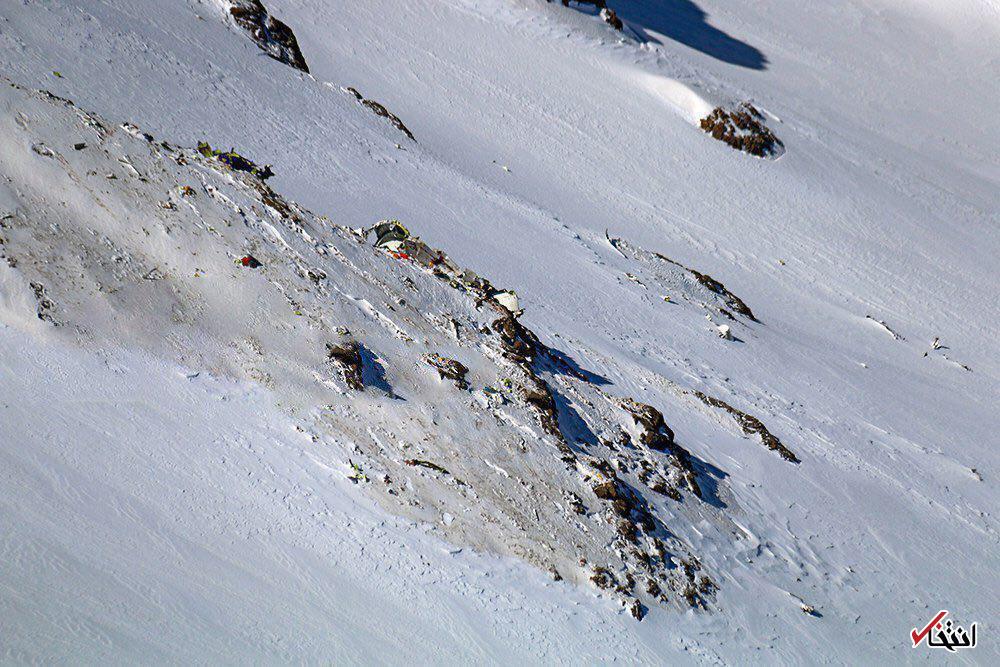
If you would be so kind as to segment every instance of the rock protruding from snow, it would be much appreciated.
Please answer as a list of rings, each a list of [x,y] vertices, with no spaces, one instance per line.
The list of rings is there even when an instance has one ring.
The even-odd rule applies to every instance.
[[[389,111],[385,106],[378,102],[364,97],[356,88],[348,87],[343,90],[352,95],[364,106],[369,109],[378,116],[388,119],[394,126],[411,140],[415,141],[414,135],[398,116]]]
[[[710,299],[718,302],[713,309],[729,320],[735,320],[733,312],[754,322],[758,321],[750,307],[722,283],[711,276],[689,267],[658,252],[652,252],[633,245],[624,239],[606,236],[608,242],[624,257],[638,261],[649,274],[649,281],[667,290],[678,284],[678,268],[687,282],[695,281],[700,289],[696,291],[685,285],[684,293],[687,298],[706,306]],[[671,301],[670,295],[665,295],[666,300]]]
[[[263,51],[276,60],[307,73],[309,70],[294,33],[289,26],[271,15],[260,0],[228,0],[230,14],[237,25],[246,32]]]
[[[775,437],[759,419],[735,408],[721,399],[707,395],[700,391],[694,391],[695,396],[707,405],[722,409],[731,415],[746,435],[757,435],[767,448],[778,453],[784,459],[792,463],[800,463],[798,457]]]
[[[728,110],[718,106],[706,117],[700,120],[700,128],[714,138],[736,149],[758,157],[768,157],[778,154],[784,145],[764,123],[764,116],[750,102],[743,102],[736,109]]]
[[[684,535],[716,514],[717,483],[702,484],[698,475],[716,469],[692,456],[655,407],[622,408],[622,399],[605,391],[607,381],[545,343],[511,311],[507,293],[406,231],[391,243],[372,243],[362,228],[319,217],[280,195],[256,174],[209,154],[160,142],[132,125],[115,128],[79,111],[72,102],[10,86],[0,90],[0,102],[32,122],[0,128],[6,151],[0,164],[17,194],[16,213],[2,220],[6,274],[27,286],[43,325],[67,341],[85,346],[112,341],[222,376],[251,381],[275,393],[283,406],[306,418],[318,455],[373,480],[362,487],[392,511],[437,526],[444,537],[461,545],[517,557],[576,583],[601,582],[605,593],[638,616],[657,603],[708,605],[712,593],[692,582],[699,563]],[[690,281],[702,298],[713,298],[701,283]],[[36,143],[50,147],[52,156],[30,149]],[[462,389],[441,388],[440,376]],[[31,169],[14,169],[12,160],[29,164]]]
[[[328,357],[339,369],[347,386],[355,390],[360,391],[364,389],[362,369],[361,347],[357,341],[348,340],[338,344],[327,344]]]
[[[622,31],[624,27],[623,21],[619,18],[617,14],[613,9],[605,7],[601,10],[600,15],[602,20],[616,30]]]
[[[430,354],[425,356],[425,361],[436,369],[439,375],[442,380],[447,379],[453,381],[458,388],[463,390],[468,389],[469,385],[465,375],[470,371],[467,367],[457,360],[446,358],[436,354]]]

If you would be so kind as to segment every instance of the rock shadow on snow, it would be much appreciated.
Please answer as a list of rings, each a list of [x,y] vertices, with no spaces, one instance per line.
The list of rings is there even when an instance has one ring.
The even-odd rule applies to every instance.
[[[692,464],[695,470],[699,487],[701,491],[701,500],[706,503],[718,509],[724,509],[729,506],[721,499],[719,492],[720,482],[729,476],[729,474],[695,455],[691,454]]]
[[[617,14],[628,22],[628,26],[641,40],[659,44],[660,40],[651,35],[650,30],[723,62],[750,69],[763,70],[767,68],[768,60],[764,53],[755,47],[709,24],[707,13],[691,0],[629,0],[618,2],[615,7]],[[589,6],[577,6],[585,12]]]
[[[611,385],[611,381],[605,377],[581,367],[573,358],[556,348],[544,346],[543,367],[552,372],[577,378],[596,386]]]
[[[558,424],[567,444],[584,453],[587,448],[599,445],[599,439],[573,406],[561,393],[553,389],[551,393],[556,407]],[[581,445],[584,449],[580,449]]]
[[[359,344],[358,349],[362,364],[361,370],[364,386],[374,388],[385,393],[391,398],[395,400],[405,401],[405,399],[394,392],[387,378],[385,369],[376,356],[366,346]]]

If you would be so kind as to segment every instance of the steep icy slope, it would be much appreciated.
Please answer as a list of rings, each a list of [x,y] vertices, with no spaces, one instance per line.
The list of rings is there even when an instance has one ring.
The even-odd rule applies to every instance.
[[[586,14],[539,2],[267,3],[272,12],[294,28],[317,82],[267,58],[226,20],[219,4],[191,2],[149,15],[145,3],[123,0],[78,7],[72,2],[27,3],[2,14],[3,66],[19,80],[56,90],[119,120],[133,119],[162,138],[191,145],[201,137],[276,164],[275,188],[351,227],[393,214],[458,260],[521,294],[527,326],[583,368],[602,392],[661,408],[681,444],[720,482],[723,524],[700,526],[688,500],[660,508],[670,529],[699,557],[720,588],[713,615],[672,624],[674,637],[709,623],[713,633],[697,641],[733,658],[749,647],[788,659],[818,650],[833,656],[900,656],[908,631],[930,607],[949,604],[974,618],[988,615],[989,572],[996,566],[995,424],[996,366],[997,139],[971,121],[995,106],[995,90],[974,83],[995,78],[996,15],[989,5],[957,4],[950,10],[904,12],[894,3],[836,3],[824,11],[775,1],[766,13],[740,6],[699,16],[691,3],[670,3],[672,23],[656,11],[659,3],[634,2],[619,12],[647,42],[625,40]],[[713,104],[746,98],[783,120],[771,122],[789,150],[779,161],[756,161],[709,140],[694,123]],[[748,438],[726,410],[701,403],[697,390],[759,417],[803,462],[795,467]],[[703,284],[655,252],[721,280],[751,308],[758,321],[729,322],[712,295],[686,288]],[[415,144],[337,88],[352,84],[399,115],[416,137]],[[822,618],[806,617],[789,592],[818,606]],[[575,381],[557,373],[547,378],[570,396]],[[929,552],[941,556],[933,580],[924,573]],[[244,373],[243,351],[219,355]],[[715,335],[721,324],[732,326],[736,342]],[[267,316],[288,304],[276,298],[264,305]],[[590,438],[578,424],[569,441]],[[320,357],[297,367],[302,379]],[[873,320],[885,321],[901,338],[892,337]]]

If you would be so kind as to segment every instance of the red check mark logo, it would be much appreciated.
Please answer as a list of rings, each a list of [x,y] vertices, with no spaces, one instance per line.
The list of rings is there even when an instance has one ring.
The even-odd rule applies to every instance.
[[[924,639],[929,633],[932,628],[936,625],[948,614],[948,610],[941,610],[923,629],[918,632],[915,628],[911,630],[911,638],[913,642],[913,648],[916,648]]]

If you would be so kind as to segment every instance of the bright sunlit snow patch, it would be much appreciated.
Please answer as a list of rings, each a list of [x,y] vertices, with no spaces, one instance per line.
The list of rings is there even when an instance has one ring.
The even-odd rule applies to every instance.
[[[677,80],[658,74],[633,70],[627,75],[634,78],[638,86],[645,90],[657,100],[673,109],[689,122],[695,124],[710,113],[714,106],[705,99],[691,87]]]

